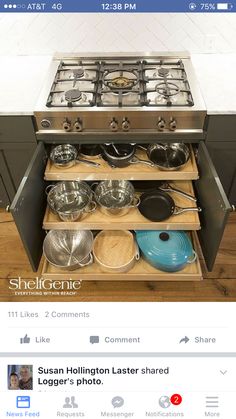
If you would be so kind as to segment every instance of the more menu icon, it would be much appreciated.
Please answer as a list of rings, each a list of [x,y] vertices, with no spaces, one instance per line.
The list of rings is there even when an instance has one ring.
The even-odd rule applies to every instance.
[[[219,397],[217,396],[206,396],[206,408],[218,408],[219,406]]]

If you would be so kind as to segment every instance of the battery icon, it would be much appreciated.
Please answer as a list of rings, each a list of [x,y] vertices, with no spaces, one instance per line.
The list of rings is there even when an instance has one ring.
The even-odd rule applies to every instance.
[[[220,10],[228,10],[230,8],[230,4],[228,3],[217,3],[217,9]]]

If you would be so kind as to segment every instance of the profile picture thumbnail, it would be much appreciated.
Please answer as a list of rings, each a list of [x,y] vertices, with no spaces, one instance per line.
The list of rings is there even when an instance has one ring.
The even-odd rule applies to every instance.
[[[8,365],[8,373],[7,371],[8,379],[8,389],[11,390],[33,390],[33,365]]]

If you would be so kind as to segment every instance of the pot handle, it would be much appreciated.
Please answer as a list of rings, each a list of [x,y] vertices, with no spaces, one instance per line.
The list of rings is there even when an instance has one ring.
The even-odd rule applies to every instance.
[[[91,166],[96,167],[100,167],[100,164],[89,160],[82,159],[77,157],[78,158],[74,161],[77,163],[81,163]]]
[[[93,182],[90,186],[91,189],[94,193],[94,187],[98,185],[100,183],[98,182]]]
[[[135,242],[135,260],[138,261],[140,260],[140,252],[139,247],[136,241]]]
[[[167,183],[163,186],[159,187],[160,190],[166,192],[174,192],[179,195],[184,197],[195,202],[197,201],[197,200],[194,196],[176,188],[174,188]]]
[[[84,267],[89,265],[93,263],[93,256],[91,252],[89,254],[89,258],[88,262],[84,263],[80,262],[79,265],[80,267]]]
[[[196,260],[198,256],[195,250],[193,250],[193,257],[190,259],[188,259],[187,263],[190,264],[194,263]]]
[[[87,213],[91,213],[95,211],[97,207],[97,205],[95,201],[91,201],[89,205],[89,206],[88,210],[86,210]]]
[[[178,215],[184,212],[191,211],[195,211],[200,212],[203,210],[199,207],[191,207],[183,208],[176,206],[174,210],[173,215]]]
[[[145,164],[152,167],[156,166],[153,164],[155,163],[153,163],[150,161],[145,160],[141,159],[137,158],[139,157],[134,156],[129,162],[131,164],[139,164],[137,163]]]
[[[45,187],[45,192],[47,196],[48,194],[49,193],[51,188],[55,186],[56,185],[51,184],[49,185],[47,185],[46,189]]]
[[[135,195],[131,203],[128,207],[131,208],[135,208],[139,206],[140,202],[140,197],[136,195]]]

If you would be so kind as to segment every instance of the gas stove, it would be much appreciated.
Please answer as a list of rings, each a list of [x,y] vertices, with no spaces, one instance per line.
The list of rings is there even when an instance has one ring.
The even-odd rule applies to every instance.
[[[127,133],[139,135],[161,133],[198,133],[203,132],[206,110],[198,88],[189,56],[184,55],[176,56],[170,54],[160,55],[142,55],[138,56],[128,54],[117,57],[108,55],[101,57],[92,55],[84,57],[67,57],[53,60],[40,100],[35,113],[38,134],[43,133],[60,134],[66,132],[72,134],[95,134],[100,135],[106,133],[121,137]]]

